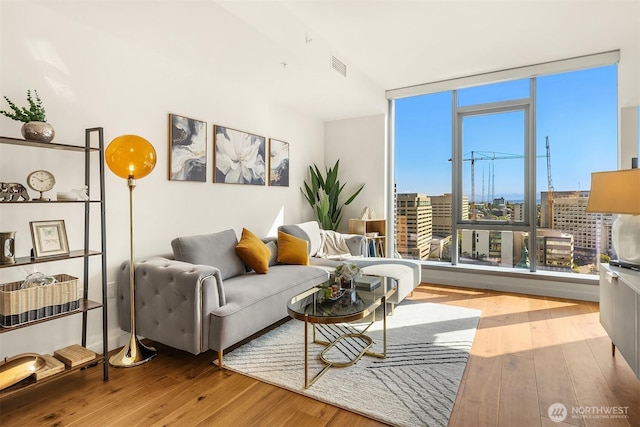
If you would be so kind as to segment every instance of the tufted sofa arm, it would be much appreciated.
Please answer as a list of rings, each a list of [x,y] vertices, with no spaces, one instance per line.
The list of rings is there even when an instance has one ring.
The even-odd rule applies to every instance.
[[[160,342],[175,348],[196,354],[208,350],[209,322],[208,317],[212,310],[225,304],[225,295],[220,270],[214,267],[187,263],[160,257],[156,257],[136,262],[135,275],[136,322],[136,333],[148,339]],[[120,266],[117,277],[117,285],[118,311],[121,329],[130,331],[129,261],[125,261]]]

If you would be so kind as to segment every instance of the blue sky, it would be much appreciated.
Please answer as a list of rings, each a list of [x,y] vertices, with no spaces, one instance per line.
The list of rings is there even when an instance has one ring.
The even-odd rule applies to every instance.
[[[616,169],[617,149],[617,65],[537,77],[537,104],[536,151],[538,155],[536,179],[537,193],[547,190],[547,170],[545,136],[550,140],[552,182],[556,191],[589,190],[591,172]],[[451,134],[452,122],[451,111],[452,93],[446,92],[396,100],[396,180],[398,192],[415,192],[434,195],[451,192]],[[465,159],[470,158],[470,151],[492,153],[501,157],[523,156],[524,152],[524,115],[519,113],[469,117],[463,123],[463,151]],[[513,200],[522,198],[524,160],[519,158],[475,162],[475,188],[476,202],[481,200],[484,173],[485,201],[490,196],[489,180],[490,170],[493,166],[495,197],[501,196]],[[529,79],[458,90],[458,104],[462,106],[509,99],[523,98],[529,96]],[[470,161],[464,161],[463,172],[464,192],[470,197]]]

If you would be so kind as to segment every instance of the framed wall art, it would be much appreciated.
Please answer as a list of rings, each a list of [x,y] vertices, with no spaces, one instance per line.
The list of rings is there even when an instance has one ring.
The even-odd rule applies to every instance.
[[[185,181],[206,182],[207,140],[207,123],[182,116],[173,114],[169,114],[169,180]]]
[[[266,141],[264,137],[225,127],[214,125],[214,143],[215,147],[214,156],[215,171],[214,176],[214,182],[221,183],[264,185],[266,181],[265,150]]]
[[[269,138],[269,186],[278,186],[289,187],[289,143]]]
[[[32,239],[34,258],[40,258],[52,256],[68,255],[70,254],[64,220],[51,220],[49,221],[34,221],[30,222],[31,235]]]

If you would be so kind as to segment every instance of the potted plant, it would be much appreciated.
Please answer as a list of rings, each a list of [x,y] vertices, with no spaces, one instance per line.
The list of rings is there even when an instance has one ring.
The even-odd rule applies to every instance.
[[[31,93],[31,90],[27,90],[27,101],[30,107],[19,107],[6,96],[3,97],[8,103],[12,111],[1,110],[0,114],[17,121],[24,122],[21,131],[23,137],[28,140],[43,142],[51,142],[55,136],[55,132],[52,126],[46,122],[45,108],[43,107],[42,102],[36,90],[33,90],[35,100]]]
[[[344,262],[335,267],[334,275],[335,281],[340,281],[341,287],[347,289],[355,287],[354,279],[362,277],[363,274],[361,268],[355,264],[350,262]]]
[[[338,178],[339,159],[333,167],[326,169],[326,176],[323,177],[319,169],[315,164],[309,166],[310,176],[310,184],[304,183],[304,189],[301,188],[302,193],[312,208],[321,228],[327,230],[337,230],[342,218],[342,207],[349,204],[354,200],[364,187],[363,183],[342,205],[339,200],[340,195],[346,184],[341,184]]]

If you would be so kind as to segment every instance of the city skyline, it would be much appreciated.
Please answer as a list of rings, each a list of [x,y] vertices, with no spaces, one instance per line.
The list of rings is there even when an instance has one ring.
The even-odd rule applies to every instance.
[[[610,255],[611,239],[612,214],[586,212],[589,191],[555,191],[553,215],[553,222],[549,216],[548,193],[544,192],[536,228],[536,243],[527,250],[536,250],[535,265],[540,269],[591,274],[597,274],[597,260],[600,254]],[[432,196],[417,193],[396,193],[396,250],[402,258],[447,262],[451,260],[453,201],[452,195]],[[459,239],[458,262],[514,268],[529,268],[530,264],[525,248],[529,234],[527,230],[479,230],[474,227],[457,228]],[[505,206],[479,210],[478,215],[496,215],[511,221],[521,221],[523,217],[523,205],[515,204],[511,209]],[[473,210],[465,197],[462,204],[462,218],[467,220]]]
[[[537,165],[536,170],[536,199],[540,200],[540,192],[548,189],[545,139],[549,137],[552,182],[555,191],[589,190],[591,172],[617,169],[617,65],[538,77],[536,84],[537,115],[536,138]],[[399,193],[421,193],[427,195],[451,193],[451,112],[452,92],[444,92],[396,100],[396,184]],[[520,189],[524,187],[523,158],[524,153],[523,114],[510,114],[475,116],[463,122],[463,159],[469,159],[471,151],[493,153],[502,160],[475,161],[475,201],[491,201],[491,178],[493,175],[494,198],[504,197],[506,201],[515,202],[524,198]],[[525,79],[458,90],[458,106],[529,97],[529,79]],[[463,193],[471,199],[469,160],[463,163]]]

